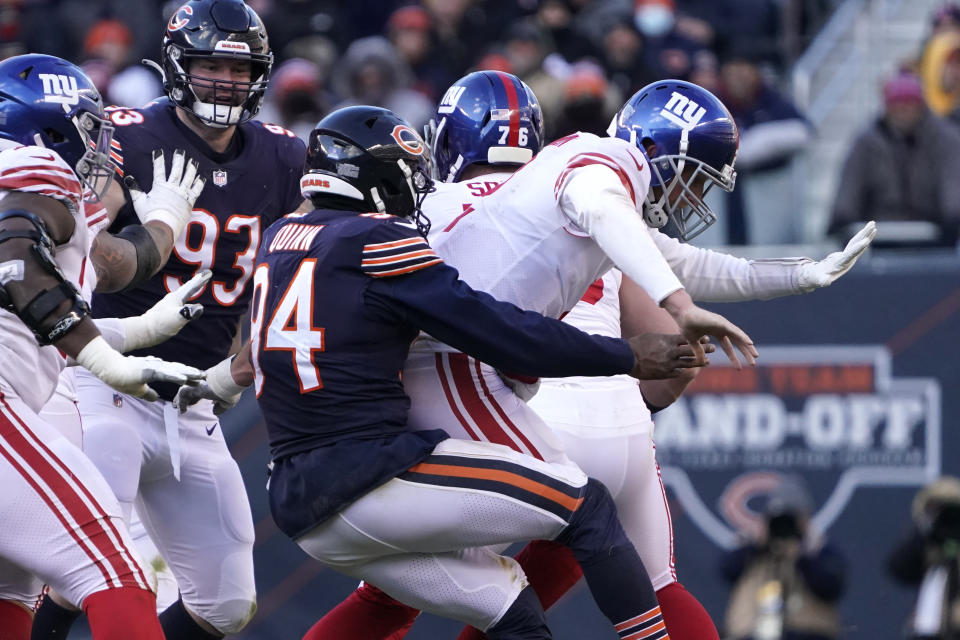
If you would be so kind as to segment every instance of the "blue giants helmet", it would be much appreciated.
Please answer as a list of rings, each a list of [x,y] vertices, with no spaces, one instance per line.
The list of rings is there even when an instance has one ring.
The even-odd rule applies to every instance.
[[[115,170],[109,156],[114,127],[104,117],[101,96],[90,79],[77,66],[57,57],[37,54],[28,54],[9,58],[0,63],[0,138],[22,145],[37,145],[53,150],[70,165],[88,188],[99,198],[109,185]]]
[[[659,198],[650,190],[644,210],[644,218],[650,227],[661,228],[672,218],[681,240],[688,241],[703,232],[716,220],[716,216],[702,199],[714,184],[728,192],[733,190],[736,176],[734,165],[739,143],[738,129],[730,113],[717,97],[697,85],[677,80],[665,80],[649,84],[632,96],[618,112],[611,123],[607,133],[636,145],[649,158],[652,172],[651,187],[660,187]],[[702,182],[702,191],[698,194],[690,187],[699,187]]]
[[[531,89],[516,76],[498,71],[480,71],[466,75],[451,86],[444,95],[434,118],[427,127],[426,140],[433,152],[438,180],[455,183],[466,168],[474,164],[488,164],[523,165],[539,152],[543,141],[543,126],[540,106]]]

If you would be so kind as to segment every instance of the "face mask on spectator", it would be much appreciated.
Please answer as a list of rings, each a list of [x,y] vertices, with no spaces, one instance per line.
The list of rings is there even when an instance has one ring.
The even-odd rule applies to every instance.
[[[638,7],[635,12],[634,17],[635,24],[639,31],[646,36],[655,38],[668,34],[672,28],[674,23],[674,13],[668,6],[661,4],[646,4]]]

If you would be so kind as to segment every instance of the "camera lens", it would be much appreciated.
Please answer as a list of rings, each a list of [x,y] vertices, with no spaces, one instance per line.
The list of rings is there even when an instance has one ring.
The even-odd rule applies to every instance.
[[[796,516],[793,514],[788,513],[779,515],[772,517],[769,521],[769,537],[773,539],[796,538],[801,538]]]

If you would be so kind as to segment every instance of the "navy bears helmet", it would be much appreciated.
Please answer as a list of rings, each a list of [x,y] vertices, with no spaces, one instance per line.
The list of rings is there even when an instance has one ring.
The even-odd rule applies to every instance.
[[[661,228],[672,218],[681,240],[688,241],[703,232],[716,220],[716,216],[703,199],[714,183],[727,192],[733,190],[736,176],[734,165],[739,143],[738,129],[731,114],[718,98],[702,87],[680,80],[664,80],[647,85],[632,96],[616,114],[607,131],[608,135],[623,139],[636,145],[649,158],[652,172],[651,187],[659,187],[659,197],[650,189],[644,209],[644,218],[651,227]]]
[[[429,231],[429,221],[420,210],[424,196],[433,190],[430,152],[423,140],[409,124],[387,109],[370,106],[351,106],[334,111],[321,120],[310,134],[306,161],[307,171],[301,180],[301,193],[318,207],[338,208],[343,206],[364,211],[386,213],[414,220],[423,236]]]
[[[79,67],[65,60],[49,55],[27,54],[9,58],[0,63],[0,137],[22,145],[36,145],[53,150],[71,166],[85,185],[99,198],[109,185],[115,170],[109,156],[114,128],[104,116],[102,99],[94,84]]]
[[[245,122],[253,118],[260,109],[268,83],[273,61],[264,24],[256,12],[241,0],[191,0],[178,8],[168,21],[161,51],[164,90],[170,100],[210,126],[225,127]],[[250,65],[250,81],[211,80],[191,71],[192,64],[199,59],[211,58],[248,61]],[[196,92],[200,88],[204,99]]]
[[[522,165],[540,151],[543,141],[543,125],[541,108],[532,90],[515,75],[497,71],[478,71],[465,76],[450,86],[442,98],[434,118],[427,126],[426,137],[433,153],[438,179],[445,182],[456,182],[465,169],[474,164],[489,164]]]

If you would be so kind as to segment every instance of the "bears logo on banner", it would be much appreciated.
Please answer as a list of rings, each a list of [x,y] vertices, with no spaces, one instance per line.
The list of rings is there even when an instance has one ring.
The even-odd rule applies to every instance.
[[[920,486],[940,474],[940,383],[934,378],[892,378],[890,352],[883,346],[819,346],[765,347],[758,367],[737,371],[716,359],[697,376],[680,400],[656,416],[657,454],[664,480],[698,528],[718,546],[729,548],[737,545],[737,531],[755,527],[761,522],[763,497],[779,484],[781,473],[801,475],[809,486],[815,502],[812,525],[824,531],[842,512],[858,486]]]

